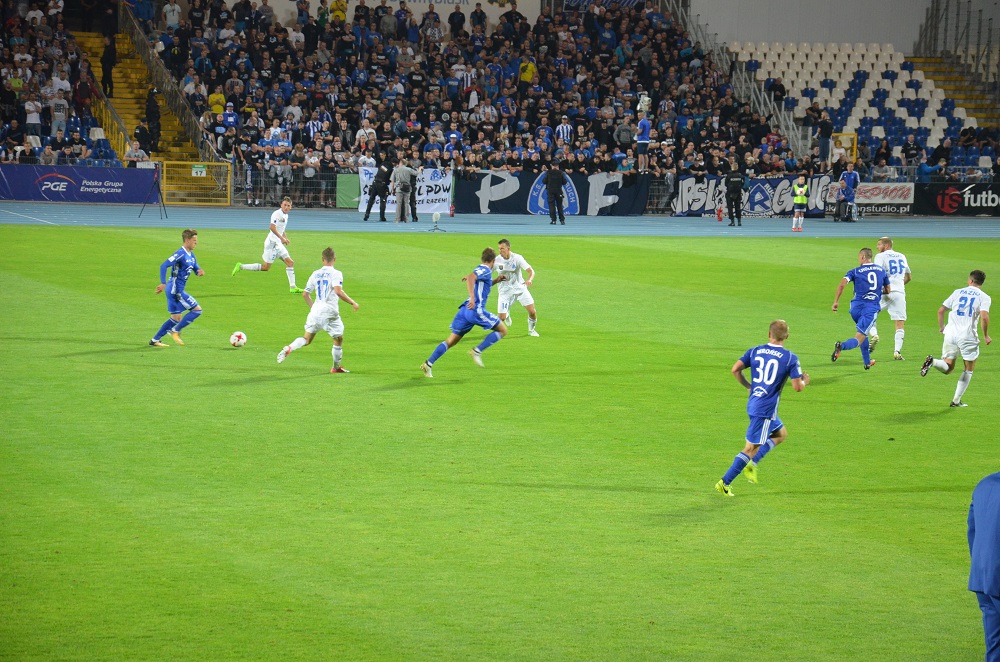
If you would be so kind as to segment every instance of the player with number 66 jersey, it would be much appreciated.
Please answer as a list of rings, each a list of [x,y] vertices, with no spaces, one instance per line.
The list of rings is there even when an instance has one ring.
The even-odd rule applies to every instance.
[[[888,275],[891,288],[890,292],[882,298],[880,306],[882,311],[887,311],[895,326],[894,345],[894,360],[904,360],[901,353],[904,339],[904,329],[906,318],[906,308],[905,285],[911,281],[911,270],[906,256],[893,248],[893,240],[889,237],[883,237],[878,240],[877,248],[878,252],[874,257],[874,264],[883,268]],[[873,326],[870,338],[871,350],[874,351],[879,339],[877,329]]]

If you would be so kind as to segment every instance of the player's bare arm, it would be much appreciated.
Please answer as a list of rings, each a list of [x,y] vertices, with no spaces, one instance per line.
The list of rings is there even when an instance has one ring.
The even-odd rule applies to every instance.
[[[474,285],[477,279],[476,273],[472,272],[463,279],[466,283],[468,291],[468,299],[467,308],[471,310],[475,308],[476,304],[474,289]]]
[[[908,284],[911,280],[911,275],[908,271],[904,274],[903,281],[904,285]]]
[[[947,312],[949,310],[946,306],[942,305],[939,309],[937,314],[939,326],[939,331],[942,335],[944,333],[945,323],[944,319]]]
[[[810,382],[810,378],[807,373],[803,373],[802,378],[794,378],[791,380],[793,389],[797,392],[801,392]]]
[[[275,224],[271,222],[270,227],[270,232],[274,234],[279,240],[283,244],[287,245],[290,243],[284,235],[279,233]]]
[[[534,269],[529,267],[527,271],[527,277],[525,281],[526,287],[531,287],[535,273]]]
[[[752,386],[750,382],[744,376],[743,372],[746,368],[745,364],[741,360],[737,360],[731,370],[734,377],[742,386],[748,390],[750,390]]]
[[[835,313],[838,311],[839,301],[843,293],[846,283],[849,281],[845,278],[840,281],[835,295],[835,299],[832,305],[832,309]]]
[[[196,272],[196,275],[200,277],[204,276],[205,274],[204,270],[200,269],[199,268]]]
[[[984,341],[986,345],[991,344],[991,338],[988,333],[989,321],[989,311],[980,311],[980,322]]]
[[[359,304],[354,301],[340,286],[335,286],[334,291],[340,299],[352,306],[353,310],[356,311],[359,309]]]
[[[311,309],[313,302],[311,298],[310,293],[309,291],[303,291],[302,295],[309,308]]]
[[[500,275],[492,280],[492,284],[496,284],[508,280],[506,275]]]
[[[165,285],[161,283],[161,284],[157,285],[155,292],[157,294],[161,294],[165,289]]]

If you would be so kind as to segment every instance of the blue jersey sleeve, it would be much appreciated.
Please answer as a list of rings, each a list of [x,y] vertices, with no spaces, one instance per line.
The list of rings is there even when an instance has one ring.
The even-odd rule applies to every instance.
[[[882,276],[881,287],[889,286],[890,283],[888,273],[884,270],[882,270]]]
[[[797,379],[802,378],[803,374],[799,358],[793,353],[789,353],[789,364],[788,375],[793,379]]]
[[[174,252],[160,267],[160,278],[161,284],[166,284],[168,271],[172,270],[172,267],[178,263],[183,261],[184,253],[183,248]],[[173,277],[174,274],[171,272],[170,277]]]
[[[856,273],[856,269],[852,269],[845,273],[844,278],[849,281],[853,283],[855,281]]]
[[[743,354],[739,360],[745,366],[750,366],[752,359],[752,354],[756,348],[750,348]]]

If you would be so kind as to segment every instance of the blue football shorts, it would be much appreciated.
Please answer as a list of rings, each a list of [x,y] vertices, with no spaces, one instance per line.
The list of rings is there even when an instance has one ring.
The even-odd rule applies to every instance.
[[[779,418],[751,417],[750,421],[746,434],[746,441],[751,444],[758,445],[765,443],[772,434],[783,428],[783,423]]]
[[[869,335],[870,328],[875,325],[876,319],[880,310],[878,307],[862,306],[857,306],[852,303],[851,310],[852,319],[856,322],[856,327],[857,331],[865,335]]]
[[[450,327],[452,332],[459,336],[463,336],[473,328],[477,326],[487,330],[491,330],[501,322],[500,318],[496,315],[478,307],[476,309],[470,310],[463,304],[456,314]]]
[[[168,311],[171,315],[183,313],[198,307],[198,303],[189,293],[183,292],[179,294],[172,294],[168,293],[166,295]]]

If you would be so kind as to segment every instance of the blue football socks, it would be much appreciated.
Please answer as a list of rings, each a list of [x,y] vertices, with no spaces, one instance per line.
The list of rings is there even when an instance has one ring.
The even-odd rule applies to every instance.
[[[743,470],[750,461],[750,458],[745,453],[741,452],[735,456],[735,458],[731,467],[722,478],[723,482],[727,486],[731,484],[733,480],[742,473]]]
[[[758,465],[762,459],[775,447],[773,440],[769,439],[763,444],[759,446],[757,453],[754,455],[753,462]]]
[[[844,351],[851,350],[859,347],[859,341],[853,337],[847,340],[846,340],[841,343],[841,350]]]
[[[484,339],[475,349],[481,353],[497,342],[502,339],[503,336],[497,331],[493,331],[484,338]]]
[[[433,365],[435,361],[439,359],[442,355],[448,351],[448,346],[445,342],[441,342],[435,349],[430,357],[426,362],[429,365]]]
[[[181,319],[171,331],[178,333],[197,319],[203,312],[199,310],[191,310]]]
[[[158,341],[163,338],[166,334],[170,332],[177,323],[172,318],[168,318],[166,322],[162,325],[158,331],[153,337],[153,341]]]
[[[864,364],[867,366],[871,362],[870,357],[870,345],[869,340],[866,336],[865,339],[861,342],[860,347],[861,352]]]

